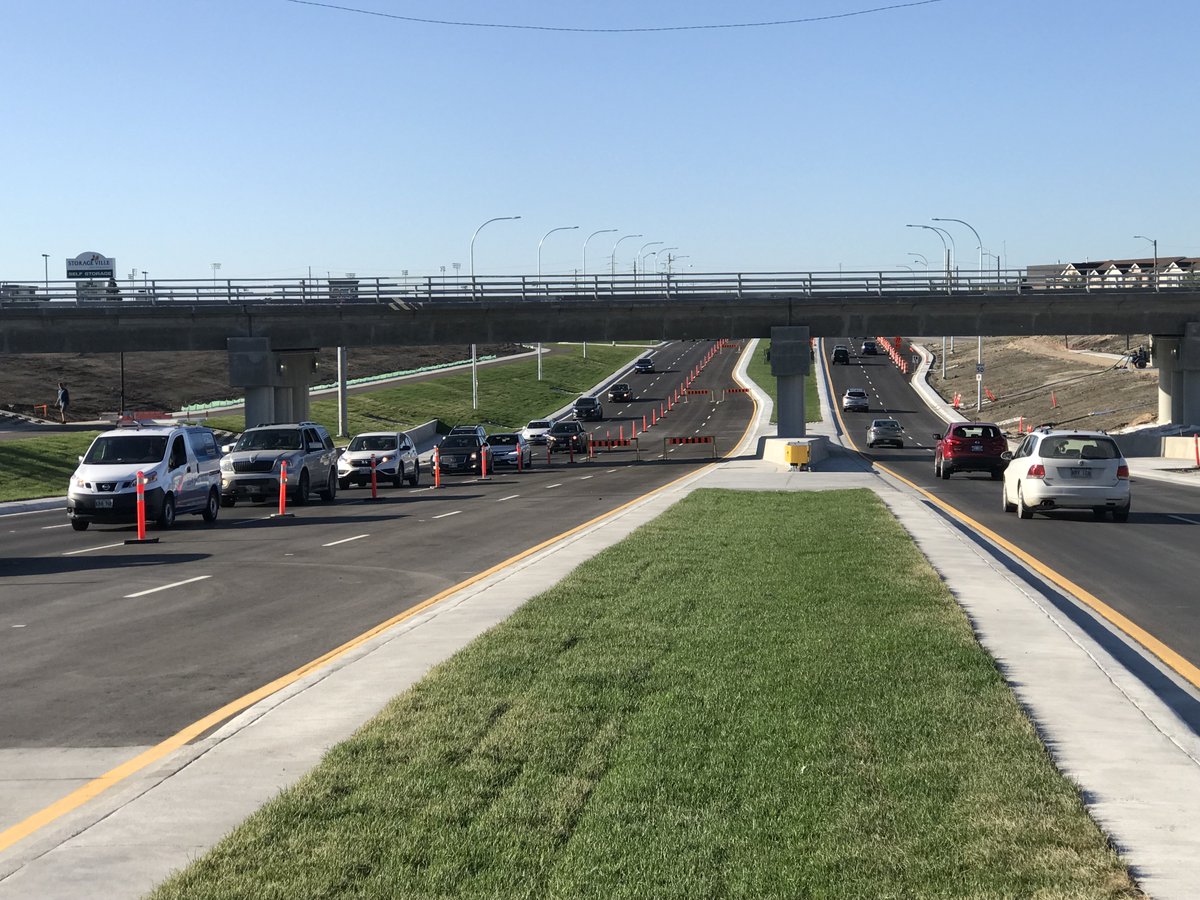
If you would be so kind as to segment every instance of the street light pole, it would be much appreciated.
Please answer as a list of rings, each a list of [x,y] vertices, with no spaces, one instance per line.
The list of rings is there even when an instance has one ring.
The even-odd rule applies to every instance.
[[[586,277],[587,273],[587,246],[591,239],[600,234],[618,232],[615,228],[598,230],[590,234],[583,244],[582,253],[582,263],[581,274]]]
[[[474,297],[475,288],[474,243],[479,232],[488,224],[495,221],[520,219],[520,216],[501,216],[487,220],[478,227],[472,236],[470,244],[470,268],[472,293]],[[471,344],[472,399],[473,409],[478,409],[477,351],[476,343]]]
[[[665,243],[665,241],[652,241],[643,245],[635,255],[634,272],[636,285],[636,277],[639,265],[642,261],[643,255],[647,247],[654,246],[659,246]],[[644,272],[644,264],[642,267]]]
[[[216,291],[217,273],[220,269],[222,265],[220,262],[214,262],[210,264],[213,271],[213,278],[214,296]]]
[[[45,288],[48,294],[49,289],[48,278],[48,262],[49,254],[43,252],[42,254],[44,261],[44,274]]]
[[[1141,235],[1136,235],[1133,237],[1146,240],[1151,242],[1153,247],[1153,281],[1155,292],[1159,289],[1157,241],[1158,240]]]
[[[545,240],[549,235],[558,231],[578,229],[579,226],[564,226],[552,229],[545,234],[539,242],[537,256],[537,271],[539,283],[542,277],[542,246]],[[537,380],[541,381],[543,376],[542,363],[542,344],[539,340],[536,345],[537,367]]]
[[[977,399],[976,412],[981,411],[982,393],[982,335],[977,335]],[[950,218],[939,218],[933,217],[931,221],[947,221],[959,223],[969,228],[977,239],[979,251],[979,269],[981,278],[983,271],[983,247],[981,239],[975,228],[963,220]]]
[[[625,235],[617,241],[613,248],[610,260],[610,273],[613,278],[615,278],[615,262],[617,247],[618,249],[620,243],[627,239],[643,237],[645,235],[639,234],[633,234],[629,235]]]
[[[906,227],[914,227],[934,231],[942,242],[944,250],[944,266],[947,289],[950,290],[951,280],[951,270],[952,262],[950,245],[947,245],[947,237],[953,240],[951,236],[941,228],[920,224],[907,224]],[[941,362],[942,374],[943,383],[946,377],[947,359],[947,337],[943,334],[942,341]],[[953,353],[953,336],[949,343],[950,352]]]
[[[926,256],[918,252],[908,251],[907,255],[914,257],[919,257],[924,267],[924,268],[928,269],[928,260]]]

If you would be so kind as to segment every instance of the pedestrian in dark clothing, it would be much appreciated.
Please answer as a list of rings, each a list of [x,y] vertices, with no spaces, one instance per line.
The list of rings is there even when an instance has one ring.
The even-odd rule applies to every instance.
[[[56,403],[60,410],[61,423],[65,424],[67,411],[70,401],[69,391],[63,382],[59,382]]]

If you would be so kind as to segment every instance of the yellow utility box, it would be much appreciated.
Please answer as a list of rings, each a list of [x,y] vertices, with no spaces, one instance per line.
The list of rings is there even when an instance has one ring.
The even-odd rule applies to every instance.
[[[808,466],[810,459],[810,446],[805,443],[790,443],[785,446],[785,451],[784,460],[786,464],[793,466]]]

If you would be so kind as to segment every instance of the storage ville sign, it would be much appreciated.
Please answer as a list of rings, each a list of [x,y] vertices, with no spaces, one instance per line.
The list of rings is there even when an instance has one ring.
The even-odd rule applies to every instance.
[[[88,251],[66,260],[66,274],[69,279],[115,278],[115,259],[106,257],[102,254]]]

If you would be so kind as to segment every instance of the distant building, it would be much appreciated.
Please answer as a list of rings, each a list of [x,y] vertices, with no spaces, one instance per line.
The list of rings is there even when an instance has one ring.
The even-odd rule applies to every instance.
[[[1062,289],[1086,287],[1090,289],[1117,288],[1146,288],[1154,286],[1156,279],[1159,287],[1177,287],[1200,284],[1200,257],[1164,257],[1157,260],[1157,271],[1154,258],[1122,259],[1075,262],[1066,264],[1036,265],[1027,267],[1027,283],[1036,288]]]

